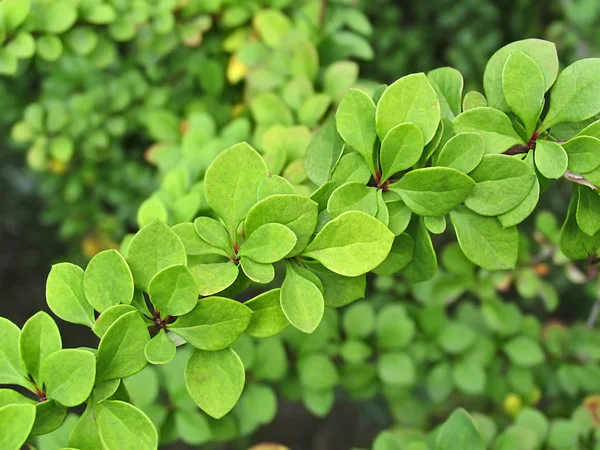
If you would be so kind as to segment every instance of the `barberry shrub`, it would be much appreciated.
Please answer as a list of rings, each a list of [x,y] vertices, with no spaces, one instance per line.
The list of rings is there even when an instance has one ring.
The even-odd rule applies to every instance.
[[[245,387],[245,366],[232,346],[244,333],[261,338],[274,336],[290,326],[304,333],[313,333],[322,322],[326,307],[340,307],[363,297],[369,271],[381,275],[402,274],[411,284],[426,281],[437,275],[437,257],[429,233],[443,233],[449,218],[461,251],[470,262],[488,271],[510,269],[516,265],[519,248],[517,225],[534,212],[540,195],[555,178],[573,182],[573,194],[559,238],[562,253],[572,259],[594,258],[600,244],[597,178],[600,165],[600,143],[594,118],[600,111],[600,59],[578,61],[558,74],[558,61],[553,43],[532,39],[505,46],[490,59],[484,76],[485,96],[474,91],[462,96],[462,75],[450,67],[404,77],[370,95],[352,88],[342,98],[334,118],[324,124],[304,154],[304,170],[316,189],[308,197],[290,192],[290,182],[271,174],[262,156],[246,143],[236,144],[216,156],[204,174],[203,190],[212,214],[170,226],[159,220],[149,221],[122,249],[99,252],[84,270],[68,262],[55,265],[49,274],[46,295],[49,308],[61,319],[89,327],[101,339],[97,349],[62,349],[60,334],[53,318],[42,312],[31,318],[22,329],[2,318],[0,383],[21,386],[37,397],[38,403],[12,390],[3,390],[1,416],[3,448],[13,449],[60,426],[69,408],[86,403],[86,409],[71,431],[68,446],[79,449],[156,448],[160,439],[150,417],[130,403],[123,380],[143,370],[149,364],[164,365],[173,359],[182,343],[193,349],[184,367],[184,383],[191,400],[215,420],[233,410]],[[459,439],[472,439],[471,421],[460,411],[450,418],[447,432],[442,431],[436,447],[443,450]],[[526,339],[505,347],[506,354],[519,365],[531,357],[544,358]],[[381,365],[386,378],[394,379],[405,361],[395,356]],[[237,301],[252,283],[273,287],[246,301]],[[307,364],[305,377],[326,376],[318,364]],[[456,330],[451,330],[443,344],[453,350]],[[469,367],[461,369],[462,376],[471,372]]]

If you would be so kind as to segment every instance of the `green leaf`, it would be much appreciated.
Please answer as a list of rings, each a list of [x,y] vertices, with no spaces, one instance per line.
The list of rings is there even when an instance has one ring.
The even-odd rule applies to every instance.
[[[31,9],[31,4],[30,0],[4,0],[0,6],[0,14],[3,18],[4,24],[9,31],[13,31],[26,20],[30,13]]]
[[[62,55],[63,51],[63,45],[61,40],[57,36],[48,34],[37,38],[36,43],[36,52],[39,57],[43,60],[49,62],[53,62],[57,60]]]
[[[410,386],[414,384],[416,380],[416,372],[413,360],[406,353],[398,352],[394,352],[392,353],[383,353],[379,358],[378,363],[378,369],[379,377],[383,383],[399,386]]]
[[[266,164],[260,155],[246,143],[240,143],[229,148],[217,156],[206,171],[204,184],[206,199],[211,207],[223,221],[231,237],[235,240],[235,233],[239,224],[257,200],[257,194],[258,186],[269,173]]]
[[[210,255],[217,254],[228,257],[228,253],[209,244],[200,237],[196,231],[194,225],[188,222],[186,223],[180,223],[172,227],[172,229],[182,242],[184,246],[187,255]]]
[[[337,186],[341,183],[347,182],[358,181],[365,185],[371,180],[371,173],[369,168],[361,155],[355,151],[342,156],[339,162],[336,166],[331,176],[332,181],[327,183]],[[326,186],[326,184],[320,187]]]
[[[52,432],[59,428],[64,422],[68,412],[67,408],[51,400],[35,404],[36,410],[36,418],[31,433],[32,436],[44,435]]]
[[[579,173],[584,173],[592,171],[600,165],[600,139],[588,136],[579,136],[570,140],[562,145],[568,156],[568,166],[569,170]]]
[[[529,193],[519,205],[506,213],[499,215],[498,219],[504,228],[510,227],[518,224],[524,221],[535,209],[538,203],[540,195],[540,184],[536,175],[534,183]],[[533,161],[533,155],[529,154],[526,159],[531,159],[531,166]]]
[[[600,246],[600,233],[596,233],[593,237],[584,233],[579,227],[576,218],[577,207],[579,195],[578,190],[572,194],[568,209],[567,217],[560,232],[560,249],[564,255],[571,259],[585,259],[594,254]]]
[[[332,192],[327,204],[327,209],[331,218],[337,217],[341,214],[348,211],[361,211],[375,217],[377,210],[377,192],[374,188],[366,186],[359,182],[349,182],[342,185]]]
[[[324,311],[324,299],[323,294],[319,288],[310,280],[302,276],[301,272],[294,269],[293,263],[286,263],[286,275],[281,288],[280,295],[281,308],[288,321],[295,327],[305,333],[312,333],[320,323],[323,317]]]
[[[220,221],[207,217],[199,217],[194,220],[194,228],[201,239],[211,246],[221,250],[220,254],[227,256],[233,256],[233,252],[231,240],[225,227]]]
[[[291,183],[286,179],[280,176],[271,174],[262,181],[258,188],[257,195],[257,200],[260,201],[272,195],[281,194],[296,194],[295,189]]]
[[[359,211],[350,211],[342,214],[326,224],[302,254],[318,261],[328,269],[341,275],[350,277],[361,275],[373,269],[383,262],[390,250],[395,236],[388,228],[375,218]]]
[[[332,100],[328,94],[321,93],[319,94],[315,94],[308,98],[302,105],[298,114],[298,118],[301,124],[307,127],[314,128],[323,117],[327,111]]]
[[[292,24],[289,18],[280,11],[273,9],[264,9],[257,12],[254,17],[253,22],[254,27],[259,35],[266,44],[272,48],[276,48],[282,45],[286,36],[292,29]]]
[[[19,353],[28,374],[31,375],[38,386],[42,385],[40,374],[40,368],[44,360],[51,354],[62,349],[62,342],[60,332],[57,325],[49,315],[42,311],[40,311],[30,318],[25,324],[19,336]]]
[[[27,381],[27,370],[19,353],[20,330],[17,326],[7,319],[0,317],[0,336],[3,336],[0,340],[0,384],[14,384],[29,388],[31,387]]]
[[[74,264],[66,263],[61,263],[53,266],[48,277],[46,285],[46,297],[48,305],[52,312],[62,319],[67,321],[92,327],[93,323],[93,308],[87,301],[84,294],[83,283],[84,273],[82,269]]]
[[[331,116],[316,132],[308,145],[304,159],[304,168],[310,180],[319,186],[327,182],[331,174],[341,157],[344,147],[344,142],[337,130],[335,117]]]
[[[248,335],[259,338],[263,338],[275,335],[286,329],[289,323],[282,309],[280,301],[281,296],[280,289],[274,289],[261,294],[246,302],[244,304],[253,311],[251,318],[250,323],[245,331]]]
[[[185,381],[188,391],[196,404],[205,412],[213,418],[219,419],[229,412],[236,404],[243,390],[245,381],[245,371],[242,362],[237,354],[231,348],[218,351],[208,352],[197,350],[191,356],[185,368]]]
[[[83,287],[85,296],[87,300],[99,313],[114,305],[119,304],[130,304],[132,300],[134,291],[134,283],[133,276],[126,261],[120,253],[113,249],[109,249],[96,254],[89,262],[83,277]]]
[[[440,332],[437,337],[437,344],[446,352],[453,355],[464,353],[467,350],[475,343],[477,336],[470,326],[458,322],[449,322]]]
[[[252,234],[248,236],[247,240],[241,246],[238,255],[241,257],[246,257],[263,264],[273,263],[282,259],[293,250],[296,244],[297,240],[296,236],[291,229],[279,223],[266,223],[253,230]]]
[[[324,390],[333,388],[339,382],[339,375],[336,367],[325,354],[315,353],[300,358],[298,365],[298,372],[299,380],[302,386],[307,388]]]
[[[144,349],[150,338],[146,325],[137,310],[123,315],[113,323],[103,336],[98,347],[96,372],[98,382],[130,376],[140,371],[148,364],[144,354]]]
[[[412,212],[404,202],[398,198],[399,200],[387,203],[389,217],[388,224],[389,229],[397,236],[404,232],[408,226],[410,222],[412,216]]]
[[[23,404],[12,404],[0,408],[0,448],[8,450],[19,450],[25,443],[33,426],[35,419],[36,409],[33,405]]]
[[[507,212],[513,209],[523,202],[533,187],[536,176],[532,168],[525,162],[514,157],[505,155],[485,155],[479,165],[469,175],[476,183],[471,194],[464,202],[467,207],[478,214],[486,216],[496,216]]]
[[[464,111],[475,108],[480,107],[484,107],[488,106],[487,100],[484,95],[476,91],[469,91],[464,97],[462,107]]]
[[[344,96],[336,112],[335,118],[338,132],[345,142],[362,156],[372,174],[375,174],[374,157],[374,147],[377,136],[375,124],[375,105],[369,96],[363,92],[357,89],[350,89]]]
[[[373,333],[375,326],[375,313],[373,305],[365,301],[361,301],[353,304],[344,311],[343,320],[343,327],[345,332],[348,337],[353,337],[365,339]]]
[[[189,268],[198,286],[198,293],[202,296],[208,296],[222,291],[232,285],[238,277],[239,273],[239,268],[231,261],[220,263],[199,264]]]
[[[138,227],[142,228],[149,224],[155,220],[158,220],[167,223],[169,215],[165,205],[161,199],[156,196],[152,196],[144,201],[139,207],[137,213],[137,219]]]
[[[552,179],[557,179],[563,176],[568,167],[568,156],[562,146],[555,142],[544,140],[537,141],[534,153],[536,167],[543,176]]]
[[[466,208],[462,207],[450,213],[451,220],[461,248],[467,258],[476,264],[488,270],[502,270],[514,268],[517,259],[519,240],[518,232],[515,227],[504,228],[496,218],[480,216]]]
[[[423,218],[415,217],[410,224],[407,229],[408,234],[413,237],[415,246],[412,261],[403,269],[402,273],[407,279],[413,283],[425,281],[433,277],[437,270],[437,259],[435,251],[432,244],[430,235],[424,223]]]
[[[154,221],[143,228],[135,235],[128,246],[126,258],[134,278],[135,286],[147,293],[150,282],[155,275],[166,267],[179,264],[183,265],[187,265],[187,258],[185,248],[182,242],[177,235],[165,223],[158,221]]]
[[[504,345],[503,349],[513,364],[524,367],[534,367],[544,362],[545,358],[543,351],[537,342],[530,338],[525,336],[518,336]]]
[[[161,329],[158,334],[151,339],[145,346],[144,353],[147,360],[152,364],[165,364],[171,361],[174,357],[176,353],[176,346],[167,335],[164,329]]]
[[[592,190],[586,186],[578,185],[579,195],[577,206],[576,220],[579,227],[583,232],[590,236],[594,235],[600,231],[600,194],[596,191]],[[25,329],[24,328],[21,334],[21,339]]]
[[[76,349],[63,349],[55,352],[46,357],[43,361],[41,367],[41,378],[46,389],[47,397],[67,407],[73,407],[81,404],[87,400],[91,393],[94,386],[96,374],[96,357],[91,351]]]
[[[481,161],[485,152],[485,141],[479,133],[467,132],[469,133],[460,133],[448,140],[440,152],[437,160],[436,165],[443,166],[455,169],[467,174],[474,170]]]
[[[446,117],[452,120],[456,116],[461,113],[461,100],[464,83],[463,77],[459,71],[450,67],[443,67],[430,71],[427,75],[427,77],[438,96],[440,104],[442,117]]]
[[[418,126],[421,131],[426,145],[433,138],[440,120],[440,105],[435,91],[423,73],[406,75],[390,85],[383,93],[377,105],[376,118],[377,134],[382,141],[389,131],[397,125],[407,122],[411,122]]]
[[[161,317],[172,316],[178,316],[186,314],[196,306],[199,290],[198,286],[190,270],[185,265],[174,265],[166,268],[156,274],[150,282],[148,292],[150,299],[156,310],[161,313]]]
[[[104,450],[99,434],[97,423],[98,408],[96,404],[87,403],[88,404],[84,412],[77,421],[70,434],[69,437],[68,445],[74,448],[87,448],[97,450]]]
[[[129,305],[116,305],[109,308],[100,315],[97,319],[92,328],[92,330],[98,337],[102,338],[110,326],[119,318],[125,314],[136,310],[135,306]],[[142,314],[150,315],[150,311],[143,311]],[[145,304],[145,298],[144,301],[144,306]]]
[[[357,62],[344,60],[335,62],[326,68],[323,78],[324,91],[332,97],[334,103],[340,103],[344,95],[357,81],[359,73],[359,67]]]
[[[487,100],[490,106],[507,112],[510,109],[504,97],[504,92],[502,88],[502,80],[503,70],[507,60],[512,53],[519,51],[524,53],[535,61],[543,73],[545,86],[544,93],[553,85],[558,73],[559,63],[555,44],[551,42],[538,39],[526,39],[509,44],[503,47],[492,55],[485,68],[483,83]]]
[[[406,312],[405,308],[401,305],[397,304],[388,304],[381,309],[377,319],[376,328],[377,342],[380,348],[385,349],[401,349],[407,347],[411,342],[415,335],[416,328],[415,324]]]
[[[274,280],[275,273],[273,265],[269,263],[259,263],[252,260],[246,257],[240,257],[240,264],[242,268],[245,275],[251,280],[257,283],[261,284],[265,284],[269,283]]]
[[[426,227],[431,233],[436,234],[443,234],[446,229],[446,221],[445,216],[425,216],[424,220]]]
[[[379,275],[392,275],[402,270],[412,261],[414,254],[414,249],[415,245],[412,237],[405,233],[403,233],[395,238],[394,243],[386,259],[377,267],[373,271]]]
[[[108,400],[98,404],[98,410],[97,419],[99,435],[103,446],[106,450],[154,450],[158,448],[158,434],[151,421],[146,414],[132,405],[123,401],[113,400]]]
[[[211,430],[206,416],[198,411],[176,411],[174,415],[175,427],[181,440],[190,445],[199,445],[205,443],[211,439]]]
[[[454,450],[458,449],[471,450],[485,450],[486,448],[483,440],[472,419],[466,411],[461,408],[452,413],[448,420],[441,427],[436,441],[435,450]]]
[[[492,154],[501,153],[516,145],[523,144],[523,140],[515,131],[509,117],[499,110],[489,107],[480,107],[467,110],[459,115],[452,123],[455,133],[474,132],[479,133],[484,141],[486,154]]]
[[[391,128],[381,143],[380,160],[382,171],[381,182],[385,181],[394,174],[410,168],[418,162],[423,152],[424,146],[423,136],[420,129],[414,123],[404,123]]]
[[[224,349],[233,343],[244,331],[249,325],[253,311],[243,304],[236,301],[222,297],[207,297],[199,300],[196,307],[189,313],[180,317],[173,323],[169,325],[169,329],[181,336],[192,345],[198,349],[211,351]]]
[[[74,5],[67,3],[57,3],[49,3],[42,13],[42,17],[43,23],[42,27],[46,32],[54,34],[60,34],[66,31],[73,26],[77,19],[77,11]]]
[[[30,33],[24,32],[19,32],[6,46],[6,50],[10,53],[16,57],[20,59],[28,59],[32,57],[35,53],[35,41],[33,37]]]
[[[510,54],[505,63],[502,74],[502,88],[505,99],[511,110],[520,118],[524,125],[528,136],[532,135],[536,128],[537,122],[543,106],[546,89],[544,75],[540,67],[535,60],[518,50]]]
[[[597,75],[600,69],[600,58],[590,58],[577,61],[564,69],[557,78],[550,94],[550,105],[541,128],[547,129],[558,123],[567,122],[579,122],[589,118],[600,112],[600,80]]]
[[[356,300],[364,297],[366,286],[366,277],[364,274],[356,277],[348,277],[340,275],[329,270],[317,262],[304,262],[310,271],[317,275],[323,286],[325,305],[331,307],[338,307],[346,305]]]
[[[286,256],[287,258],[295,256],[304,250],[315,230],[318,218],[318,204],[312,200],[300,195],[273,195],[257,203],[250,211],[244,223],[244,231],[248,240],[255,231],[264,224],[273,223],[278,223],[284,225],[295,233],[297,240],[296,245]]]
[[[428,167],[430,168],[417,169],[409,172],[401,178],[401,180],[393,185],[392,191],[398,193],[407,206],[416,214],[424,216],[439,216],[447,213],[466,200],[474,189],[475,183],[471,178],[458,170],[442,167]]]

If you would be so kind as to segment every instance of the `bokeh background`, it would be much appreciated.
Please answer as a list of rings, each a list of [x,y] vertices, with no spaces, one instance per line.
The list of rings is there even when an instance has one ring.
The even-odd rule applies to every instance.
[[[140,206],[164,186],[165,179],[182,155],[169,148],[206,143],[201,135],[187,144],[181,137],[187,128],[206,129],[205,121],[193,128],[192,112],[210,115],[210,127],[229,130],[206,154],[211,155],[232,139],[260,140],[261,116],[251,105],[258,92],[278,90],[286,75],[278,72],[283,64],[262,48],[242,45],[256,38],[256,12],[267,5],[281,11],[310,36],[309,55],[298,64],[314,64],[310,52],[317,51],[315,72],[320,74],[337,61],[353,61],[358,69],[357,84],[389,83],[406,74],[449,65],[462,71],[466,90],[482,90],[482,76],[487,60],[499,47],[519,39],[536,37],[555,41],[562,66],[581,58],[600,56],[600,2],[596,0],[289,0],[181,0],[32,0],[26,28],[4,31],[0,60],[0,313],[20,326],[38,310],[45,309],[45,280],[52,263],[68,260],[82,265],[100,250],[118,246],[128,233],[135,232],[144,218]],[[377,433],[393,422],[377,401],[358,404],[342,397],[326,418],[315,418],[300,404],[283,400],[276,421],[258,431],[253,440],[284,441],[294,449],[345,449],[357,444],[367,447]],[[574,267],[570,277],[556,277],[554,282],[561,299],[553,316],[567,322],[587,317],[592,303],[575,301],[590,296],[585,283],[574,286],[568,282],[577,276]],[[567,185],[560,185],[542,199],[542,208],[559,214],[558,221],[563,220],[569,196]],[[95,343],[89,331],[60,322],[66,346]],[[192,196],[168,206],[171,221],[197,208],[203,200]],[[368,294],[375,297],[384,290],[371,278]],[[327,90],[327,82],[315,82],[316,91]],[[525,226],[533,237],[537,226],[533,222]],[[319,119],[307,117],[306,125],[316,125]],[[170,448],[198,448],[177,443]],[[277,18],[267,18],[276,31]],[[335,101],[325,107],[334,109]]]

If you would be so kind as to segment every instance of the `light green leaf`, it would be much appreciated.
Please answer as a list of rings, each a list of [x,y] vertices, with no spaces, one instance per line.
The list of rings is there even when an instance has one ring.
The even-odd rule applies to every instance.
[[[29,388],[31,387],[27,380],[27,370],[19,353],[20,330],[17,326],[7,319],[0,317],[0,336],[3,336],[0,340],[0,384],[14,384]]]
[[[324,312],[324,299],[323,294],[317,285],[310,280],[304,277],[300,271],[295,270],[292,263],[286,263],[286,275],[281,288],[280,295],[281,308],[287,319],[294,327],[306,333],[312,333],[321,322]]]
[[[377,213],[377,192],[374,188],[366,186],[359,182],[348,182],[335,189],[329,198],[327,205],[327,209],[332,219],[347,211],[361,211],[373,216]]]
[[[336,367],[326,354],[319,353],[314,353],[302,357],[298,363],[298,374],[301,385],[306,388],[323,390],[332,388],[339,382],[339,375]]]
[[[474,132],[479,133],[484,141],[486,154],[494,153],[501,153],[516,145],[524,143],[520,136],[516,133],[509,117],[502,112],[496,109],[488,107],[481,107],[468,110],[460,114],[452,123],[455,133]]]
[[[200,238],[208,244],[222,251],[223,256],[229,255],[233,256],[233,251],[230,237],[229,236],[227,230],[223,224],[219,221],[209,217],[199,217],[194,220],[194,227]]]
[[[579,227],[583,232],[590,236],[594,235],[600,231],[600,194],[596,191],[592,190],[586,186],[578,185],[579,195],[577,206],[576,220]],[[25,329],[24,327],[21,335],[21,339]]]
[[[483,440],[472,419],[466,411],[462,408],[453,412],[449,418],[442,426],[437,437],[435,450],[454,450],[458,449],[471,450],[486,450],[486,447]]]
[[[356,150],[363,158],[372,174],[375,174],[374,157],[374,147],[377,136],[375,125],[375,105],[369,96],[363,92],[357,89],[351,89],[344,95],[336,113],[336,123],[339,134],[348,145]]]
[[[156,450],[158,447],[158,435],[156,429],[147,415],[137,408],[130,404],[122,401],[114,400],[107,400],[98,405],[97,421],[99,434],[102,444],[106,450]]]
[[[392,353],[383,353],[379,358],[377,365],[379,377],[383,383],[402,386],[410,386],[415,383],[416,375],[414,363],[408,354],[400,352],[394,352]]]
[[[308,98],[302,105],[298,114],[298,118],[301,124],[313,129],[323,117],[329,108],[331,102],[331,98],[328,94],[322,93],[315,94]]]
[[[556,179],[561,178],[567,169],[568,163],[568,156],[562,146],[555,142],[544,140],[537,141],[534,153],[536,167],[545,178]]]
[[[62,342],[60,332],[57,325],[49,315],[42,311],[40,311],[30,318],[25,324],[19,336],[19,351],[20,357],[24,364],[28,374],[31,375],[38,386],[42,386],[42,381],[40,375],[40,368],[44,360],[51,354],[62,349]]]
[[[534,184],[536,176],[529,164],[512,156],[502,155],[485,155],[479,165],[469,175],[476,183],[470,195],[464,202],[467,207],[478,214],[488,216],[496,216],[507,212],[513,209],[523,202],[530,192]]]
[[[258,188],[257,195],[257,201],[260,201],[272,195],[281,194],[296,194],[295,189],[291,183],[286,179],[280,176],[271,174],[262,181]]]
[[[93,323],[93,308],[87,301],[84,294],[83,283],[84,273],[82,269],[74,264],[66,263],[61,263],[53,266],[48,277],[46,285],[46,297],[48,305],[52,312],[62,319],[67,321],[92,327]]]
[[[397,201],[389,202],[387,204],[389,216],[388,226],[391,231],[397,236],[404,232],[408,226],[410,222],[412,216],[412,212],[404,202],[400,198],[399,197]]]
[[[231,237],[235,239],[235,233],[239,224],[257,200],[257,194],[258,186],[269,173],[266,164],[260,155],[246,143],[240,143],[229,148],[217,156],[206,171],[204,184],[206,198],[210,206],[222,219]]]
[[[265,43],[272,48],[276,48],[282,45],[285,37],[292,29],[292,24],[289,18],[280,11],[273,9],[264,9],[258,11],[255,15],[253,21],[254,28]]]
[[[149,284],[153,277],[160,271],[169,266],[178,264],[187,265],[187,258],[185,248],[182,242],[176,234],[165,223],[158,221],[154,221],[140,230],[133,238],[128,246],[126,258],[135,282],[135,286],[140,289],[147,292]]]
[[[488,106],[487,101],[484,95],[476,91],[469,91],[464,97],[462,107],[464,111],[475,108],[480,107],[484,107]]]
[[[126,261],[120,253],[113,249],[109,249],[96,254],[89,262],[83,277],[83,288],[87,301],[100,313],[112,306],[120,303],[125,304],[130,304],[132,300],[134,291],[134,283],[133,276]]]
[[[381,182],[385,181],[394,174],[410,168],[418,162],[423,152],[424,144],[423,136],[420,129],[414,123],[404,123],[394,127],[390,130],[382,141],[380,155],[380,162],[382,170]]]
[[[450,213],[451,220],[457,235],[458,241],[463,252],[474,263],[488,270],[503,270],[513,268],[516,263],[518,250],[519,238],[518,233],[515,227],[504,228],[496,218],[480,216],[466,208],[462,207]]]
[[[448,322],[440,331],[436,339],[439,346],[446,352],[452,355],[455,355],[463,353],[469,349],[477,341],[477,335],[470,326],[459,322]]]
[[[519,205],[507,212],[498,216],[501,225],[506,228],[516,225],[524,221],[535,209],[538,203],[540,195],[540,184],[536,175],[534,183],[529,193]],[[530,153],[526,158],[533,160],[533,157]]]
[[[430,71],[427,75],[427,77],[438,96],[440,103],[442,117],[446,117],[452,120],[456,116],[461,113],[461,100],[464,83],[463,77],[459,71],[450,67],[443,67]]]
[[[584,173],[592,171],[600,165],[600,139],[588,136],[579,136],[570,140],[562,145],[568,156],[568,166],[569,170],[579,173]]]
[[[263,264],[273,263],[282,259],[293,250],[296,244],[297,240],[296,236],[292,230],[284,225],[272,222],[257,227],[241,246],[238,255],[241,257],[246,257]]]
[[[81,404],[87,400],[91,393],[94,386],[96,375],[96,357],[91,351],[76,349],[63,349],[55,352],[46,357],[41,364],[40,374],[46,389],[47,397],[67,407],[73,407]]]
[[[525,336],[518,336],[504,345],[503,349],[513,363],[519,366],[526,367],[534,367],[544,362],[545,358],[543,351],[537,342],[530,338]]]
[[[197,306],[189,313],[180,317],[173,323],[169,325],[169,329],[181,336],[192,345],[198,349],[211,351],[224,349],[230,345],[244,332],[251,320],[252,310],[243,304],[236,301],[222,297],[207,297],[199,300]]]
[[[245,381],[245,371],[242,362],[237,354],[231,348],[218,351],[208,352],[197,350],[193,353],[185,368],[185,381],[187,389],[196,404],[205,412],[213,418],[219,419],[229,412],[236,404],[243,390]]]
[[[228,253],[215,247],[210,245],[199,236],[195,228],[193,223],[186,222],[188,223],[180,223],[172,227],[172,229],[182,241],[187,255],[206,255],[219,254],[228,257]]]
[[[359,211],[350,211],[342,214],[326,224],[307,248],[303,255],[310,257],[318,261],[330,270],[344,276],[356,276],[361,275],[373,269],[383,262],[390,250],[395,236],[388,228],[375,218]]]
[[[357,81],[359,73],[359,65],[354,61],[343,60],[335,62],[327,67],[323,77],[324,91],[332,97],[335,103],[340,103],[344,95]]]
[[[340,307],[350,303],[356,300],[364,297],[366,286],[366,278],[365,274],[354,277],[348,277],[340,275],[329,270],[317,262],[304,262],[312,273],[316,274],[323,286],[325,305],[331,307]]]
[[[233,261],[227,261],[229,262],[219,263],[199,264],[189,268],[199,288],[199,295],[208,296],[222,291],[232,285],[236,280],[239,274],[239,269]]]
[[[282,309],[280,301],[281,296],[279,288],[261,294],[246,302],[244,304],[254,312],[251,317],[250,323],[245,331],[248,335],[259,338],[263,338],[275,335],[286,329],[289,323]]]
[[[502,87],[502,80],[503,70],[509,56],[516,51],[521,51],[534,60],[540,68],[544,76],[545,92],[553,85],[558,73],[559,66],[558,57],[555,44],[551,42],[538,39],[526,39],[509,44],[503,47],[492,55],[485,68],[483,83],[487,100],[490,106],[501,110],[507,112],[509,111],[509,107],[504,97],[504,93]]]
[[[413,283],[417,283],[428,280],[434,276],[437,270],[437,259],[435,251],[432,244],[430,235],[424,223],[423,218],[415,217],[412,221],[407,229],[408,234],[412,236],[415,244],[413,258],[411,262],[403,269],[402,273],[407,279]]]
[[[483,393],[486,386],[486,374],[482,366],[474,361],[465,360],[455,363],[452,370],[452,376],[454,383],[459,390],[469,395],[479,395]]]
[[[74,5],[67,3],[52,2],[48,4],[44,9],[41,17],[43,21],[42,27],[46,32],[54,34],[60,34],[66,31],[73,26],[77,19],[77,11]]]
[[[304,168],[310,180],[320,187],[329,180],[331,173],[337,164],[342,154],[344,147],[344,141],[338,133],[334,116],[331,116],[316,132],[308,145],[304,159]]]
[[[520,118],[524,125],[528,136],[532,135],[536,128],[537,122],[543,106],[546,89],[544,75],[535,60],[518,50],[509,55],[504,66],[502,74],[502,88],[505,99],[511,110]]]
[[[597,75],[600,70],[600,58],[590,58],[577,61],[564,69],[559,75],[550,93],[550,105],[541,128],[547,129],[558,123],[567,122],[579,122],[589,118],[600,112],[600,80]]]
[[[7,450],[19,450],[25,443],[33,426],[35,419],[36,409],[33,405],[23,404],[12,404],[0,408],[0,448]]]
[[[110,326],[119,318],[125,314],[129,312],[136,311],[135,307],[131,305],[116,305],[109,308],[102,313],[97,319],[92,328],[92,331],[100,338],[102,338]],[[142,314],[150,315],[150,311],[143,311]],[[143,301],[145,302],[145,298]]]
[[[458,170],[442,167],[430,167],[411,171],[402,177],[400,181],[394,184],[391,190],[399,194],[406,205],[416,214],[424,216],[436,216],[446,214],[467,199],[473,190],[475,185],[474,181],[468,176]]]
[[[31,0],[4,0],[0,6],[0,14],[3,18],[4,24],[9,31],[13,31],[26,20],[30,13],[31,9]]]
[[[406,348],[411,342],[415,336],[416,328],[415,324],[406,312],[405,308],[399,304],[388,304],[381,309],[377,318],[376,327],[377,344],[382,349],[399,349]]]
[[[330,183],[337,185],[346,182],[358,181],[365,185],[371,180],[371,172],[364,159],[358,152],[352,152],[342,156],[339,162],[336,166],[331,176],[332,181]]]
[[[412,237],[405,233],[403,233],[395,238],[394,243],[386,259],[377,267],[373,271],[379,275],[392,275],[402,270],[412,261],[414,254],[414,249],[415,245]]]
[[[97,422],[98,409],[96,404],[87,403],[88,404],[84,412],[79,418],[75,424],[69,436],[69,446],[75,448],[87,448],[95,450],[104,450],[98,431]]]
[[[171,361],[174,357],[176,353],[176,346],[167,335],[164,329],[161,329],[158,334],[153,337],[150,341],[148,341],[145,347],[144,352],[146,359],[152,364],[165,364]]]
[[[567,216],[560,233],[560,249],[569,259],[585,259],[594,254],[600,246],[600,233],[596,233],[593,237],[584,233],[579,227],[576,218],[577,207],[579,194],[579,190],[573,192],[569,205]]]
[[[144,354],[144,349],[150,338],[146,325],[137,310],[123,315],[111,325],[102,338],[98,347],[96,372],[98,382],[130,376],[140,371],[148,364]]]
[[[467,174],[474,170],[481,161],[485,152],[485,142],[481,135],[477,133],[469,132],[467,133],[460,133],[448,140],[440,152],[437,161],[435,165],[449,167],[455,169]]]
[[[387,88],[382,95],[377,105],[376,114],[377,135],[382,140],[393,127],[406,122],[411,122],[418,126],[423,135],[425,145],[433,138],[440,120],[440,105],[435,91],[423,73],[418,73],[402,77]]]
[[[190,445],[198,445],[203,444],[210,440],[211,436],[211,429],[206,416],[199,411],[195,410],[196,411],[176,411],[174,414],[174,418],[176,431],[182,441]]]
[[[165,205],[159,197],[153,196],[142,202],[137,211],[137,223],[139,228],[142,228],[155,220],[159,220],[163,222],[167,222],[169,216]]]
[[[257,203],[250,211],[244,223],[244,231],[248,240],[256,230],[263,225],[269,223],[278,223],[284,225],[293,231],[297,239],[296,246],[285,256],[289,258],[297,255],[304,250],[316,228],[318,217],[318,204],[312,200],[299,195],[273,195]]]
[[[32,436],[46,435],[58,429],[65,421],[68,409],[54,401],[50,400],[36,404],[36,418],[31,433]]]
[[[275,273],[273,265],[269,263],[259,263],[252,260],[246,257],[240,257],[240,264],[246,276],[251,280],[257,283],[261,284],[265,284],[269,283],[274,280]]]
[[[431,233],[436,234],[443,234],[446,229],[446,221],[445,216],[441,215],[442,216],[425,216],[424,221],[426,227]]]
[[[156,310],[160,312],[162,317],[171,316],[178,316],[186,314],[194,308],[198,298],[199,288],[190,270],[185,265],[174,265],[166,268],[156,274],[150,282],[148,292],[150,299]]]

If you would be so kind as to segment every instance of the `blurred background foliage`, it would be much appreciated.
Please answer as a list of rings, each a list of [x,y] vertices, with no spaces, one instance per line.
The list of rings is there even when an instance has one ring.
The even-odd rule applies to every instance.
[[[480,90],[485,63],[498,48],[515,40],[534,36],[555,41],[562,64],[600,54],[600,3],[596,0],[429,0],[0,0],[0,197],[4,211],[0,218],[0,292],[3,296],[2,313],[20,324],[43,304],[44,281],[51,263],[67,258],[82,263],[102,249],[119,246],[124,236],[158,216],[172,224],[189,221],[206,209],[202,186],[203,171],[220,151],[243,139],[262,152],[271,170],[299,194],[313,191],[301,161],[314,132],[327,132],[327,119],[349,86],[371,91],[408,73],[452,65],[463,73],[468,89]],[[581,411],[597,414],[592,395],[600,392],[600,335],[586,322],[599,295],[596,269],[567,262],[556,248],[557,228],[569,197],[562,184],[541,199],[545,210],[528,223],[517,270],[492,274],[474,269],[443,234],[436,238],[443,270],[432,280],[414,287],[385,276],[369,279],[368,298],[338,311],[330,310],[318,331],[307,337],[291,331],[263,341],[247,337],[236,344],[252,380],[239,405],[226,421],[213,422],[188,403],[176,376],[170,382],[159,369],[149,368],[128,382],[131,399],[154,419],[166,442],[182,441],[190,445],[233,440],[239,449],[260,438],[286,441],[293,449],[369,447],[379,431],[395,424],[396,430],[376,440],[376,450],[395,449],[419,440],[413,429],[432,430],[458,405],[474,411],[498,449],[514,449],[514,440],[555,449],[598,448],[588,435],[596,423],[583,420]],[[42,450],[66,446],[64,428],[39,443]],[[542,409],[552,420],[542,425],[530,408]],[[545,429],[545,433],[531,434],[531,422]],[[310,373],[316,370],[329,375],[312,381]],[[139,395],[144,385],[153,395]]]

